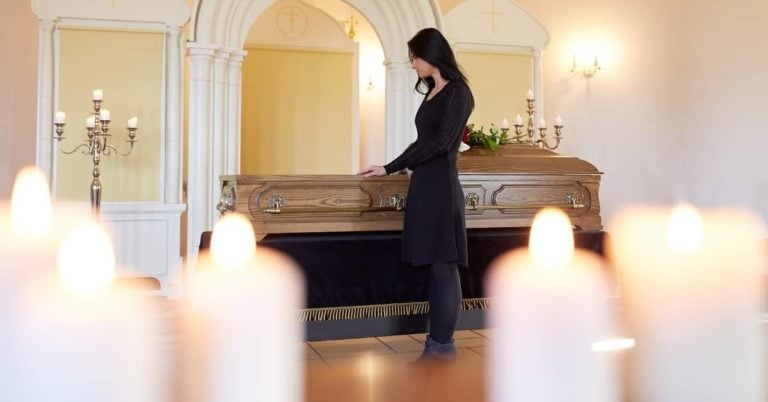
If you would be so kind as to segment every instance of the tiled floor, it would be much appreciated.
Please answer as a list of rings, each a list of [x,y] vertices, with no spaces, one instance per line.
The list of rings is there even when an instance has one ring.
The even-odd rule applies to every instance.
[[[355,361],[360,361],[370,356],[375,356],[382,361],[407,363],[418,358],[424,346],[425,334],[415,334],[413,335],[405,335],[322,341],[306,342],[305,347],[305,355],[308,365],[321,364],[330,367],[340,366]],[[459,352],[459,360],[485,357],[492,342],[491,331],[487,330],[464,330],[455,332],[454,339]]]

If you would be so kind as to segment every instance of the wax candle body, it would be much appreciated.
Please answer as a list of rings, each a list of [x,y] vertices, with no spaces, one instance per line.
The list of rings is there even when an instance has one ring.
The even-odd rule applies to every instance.
[[[114,272],[114,256],[110,240],[94,222],[76,226],[65,235],[57,257],[58,269],[44,267],[34,270],[20,270],[18,264],[4,271],[15,280],[14,306],[9,313],[6,299],[0,300],[0,312],[5,312],[0,345],[0,376],[3,380],[2,398],[18,402],[47,401],[80,402],[113,401],[139,401],[158,402],[163,399],[160,392],[157,314],[134,292],[115,292],[111,285]],[[82,237],[73,237],[73,233],[89,235]],[[24,273],[23,279],[14,273]],[[82,226],[94,230],[80,230]]]
[[[519,249],[506,253],[493,262],[486,283],[486,293],[495,300],[495,306],[489,313],[489,325],[494,331],[494,352],[489,355],[490,375],[490,402],[544,402],[559,401],[614,402],[616,397],[611,367],[601,355],[592,351],[593,343],[605,337],[611,326],[608,307],[604,300],[608,287],[604,266],[596,254],[583,250],[574,250],[572,229],[568,218],[562,211],[545,209],[536,216],[531,231],[529,248]]]
[[[254,260],[241,270],[226,271],[215,267],[216,263],[201,261],[192,280],[184,333],[186,337],[184,355],[185,366],[183,400],[191,402],[215,402],[219,401],[238,402],[265,401],[298,402],[303,399],[303,372],[301,343],[303,339],[303,330],[296,314],[304,303],[304,284],[297,267],[286,256],[262,247],[256,253]]]
[[[601,356],[590,349],[593,343],[606,335],[610,322],[603,297],[607,288],[599,259],[578,249],[569,267],[558,271],[546,271],[528,258],[528,249],[520,249],[502,257],[494,263],[488,281],[488,294],[497,301],[489,317],[489,327],[494,329],[494,353],[489,355],[491,374],[490,402],[579,401],[588,402],[613,401],[615,389],[607,382],[611,378],[609,370],[601,361]]]
[[[6,390],[10,401],[21,402],[56,401],[61,402],[101,402],[105,401],[126,402],[159,402],[164,400],[160,380],[157,314],[150,306],[130,295],[106,294],[81,298],[54,286],[47,286],[27,295],[23,316],[14,327],[19,335],[13,344],[17,363],[12,375],[13,382]]]
[[[630,333],[638,342],[631,356],[631,399],[639,401],[765,401],[765,334],[760,320],[765,304],[765,278],[764,233],[758,217],[744,211],[728,210],[703,211],[698,221],[675,217],[671,208],[653,207],[632,207],[620,212],[611,225],[613,259],[618,269]]]

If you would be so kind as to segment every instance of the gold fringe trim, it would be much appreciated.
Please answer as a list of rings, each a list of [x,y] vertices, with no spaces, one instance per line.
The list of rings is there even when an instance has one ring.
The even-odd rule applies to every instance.
[[[429,310],[428,302],[414,302],[356,306],[347,306],[303,309],[299,311],[299,321],[303,322],[314,321],[337,320],[349,320],[354,319],[412,315],[427,314]],[[462,310],[484,310],[493,308],[495,301],[489,298],[474,298],[470,299],[464,299],[462,303]]]

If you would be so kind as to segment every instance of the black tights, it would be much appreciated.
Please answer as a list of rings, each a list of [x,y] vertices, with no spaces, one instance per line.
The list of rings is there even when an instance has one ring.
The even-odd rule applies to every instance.
[[[451,341],[457,325],[462,301],[461,287],[458,266],[456,263],[434,263],[429,266],[430,271],[429,290],[429,315],[430,337],[440,343],[446,343]]]

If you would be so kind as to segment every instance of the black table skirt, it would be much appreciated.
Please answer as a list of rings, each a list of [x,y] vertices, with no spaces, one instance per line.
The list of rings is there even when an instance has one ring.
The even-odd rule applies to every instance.
[[[307,308],[304,312],[302,319],[310,321],[330,319],[349,319],[382,316],[420,314],[426,312],[428,269],[424,267],[414,267],[400,260],[401,232],[351,232],[344,233],[273,234],[266,237],[258,244],[287,253],[302,267],[306,280]],[[484,293],[484,278],[488,268],[496,257],[511,249],[528,245],[529,228],[502,228],[498,229],[468,229],[469,266],[460,268],[461,283],[465,309],[486,308],[489,302]],[[604,231],[575,231],[576,246],[603,254]],[[201,251],[209,246],[210,232],[202,236]]]

